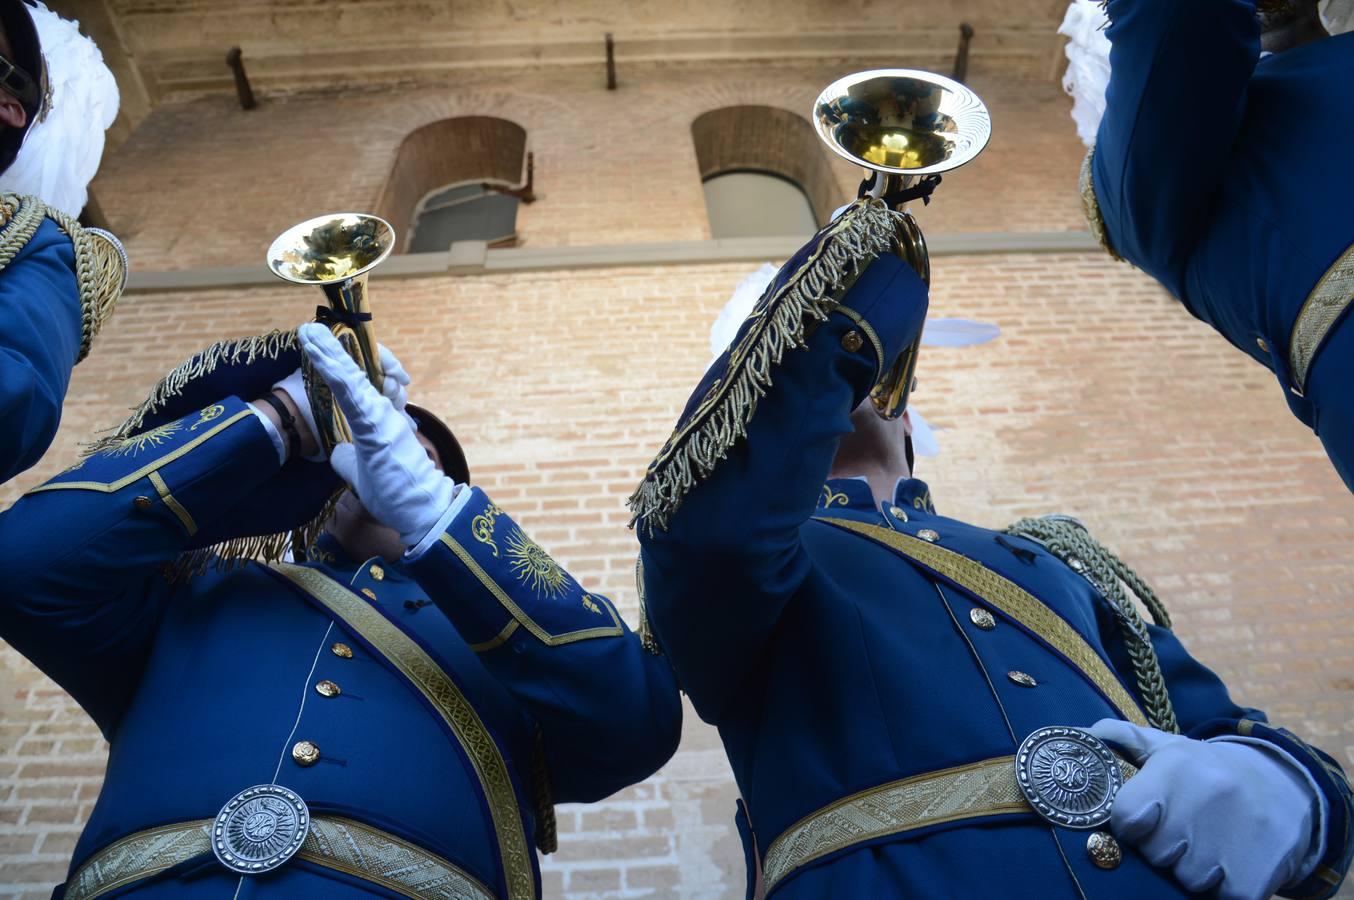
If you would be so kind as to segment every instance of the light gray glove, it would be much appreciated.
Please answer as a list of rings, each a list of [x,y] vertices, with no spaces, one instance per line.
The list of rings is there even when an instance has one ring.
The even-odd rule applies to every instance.
[[[1170,869],[1185,888],[1201,892],[1216,888],[1222,900],[1263,900],[1301,875],[1311,843],[1318,796],[1296,762],[1288,762],[1282,750],[1229,740],[1201,741],[1107,718],[1087,729],[1098,738],[1118,746],[1142,770],[1118,792],[1113,804],[1111,826],[1118,839],[1137,847],[1154,866]]]
[[[335,402],[346,418],[354,440],[335,446],[330,458],[331,466],[351,487],[374,518],[399,532],[406,547],[416,546],[443,517],[457,494],[456,484],[434,466],[406,415],[372,386],[366,376],[325,326],[313,323],[301,326],[299,333],[301,344],[316,372],[331,389]]]

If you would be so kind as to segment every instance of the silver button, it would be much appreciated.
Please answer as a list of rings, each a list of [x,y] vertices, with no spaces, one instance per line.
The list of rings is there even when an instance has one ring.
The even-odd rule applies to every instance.
[[[906,511],[900,507],[896,506],[890,506],[889,509],[890,514],[896,518],[904,522],[908,522],[908,517]]]
[[[1115,869],[1122,861],[1122,851],[1118,843],[1109,833],[1098,831],[1089,835],[1087,843],[1087,853],[1095,865],[1103,869]]]
[[[970,610],[970,618],[973,624],[980,629],[986,631],[993,630],[996,626],[996,622],[994,616],[987,609],[980,607],[975,607]]]
[[[1008,678],[1014,683],[1026,687],[1034,687],[1038,685],[1038,681],[1030,675],[1024,672],[1017,670],[1012,670],[1007,673]]]
[[[1257,337],[1256,342],[1260,351],[1267,354],[1269,350],[1267,343],[1263,337]]]
[[[939,540],[940,536],[936,531],[929,529],[923,529],[918,531],[916,536],[925,541],[934,543]]]
[[[1079,573],[1084,572],[1086,567],[1084,562],[1079,558],[1074,556],[1068,558],[1068,565],[1075,571]]]

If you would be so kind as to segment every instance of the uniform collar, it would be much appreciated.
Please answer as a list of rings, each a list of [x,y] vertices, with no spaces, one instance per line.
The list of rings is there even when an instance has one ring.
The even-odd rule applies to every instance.
[[[374,557],[364,561],[354,560],[347,554],[338,540],[326,531],[320,535],[307,561],[311,563],[322,565],[336,572],[350,574],[359,569],[370,569],[373,564],[382,571],[383,578],[390,578],[396,581],[408,581],[399,564]]]
[[[828,510],[841,508],[865,512],[876,511],[876,506],[873,495],[866,480],[860,477],[830,478],[823,486],[818,499],[817,509]],[[893,506],[934,514],[935,510],[927,483],[915,478],[902,478],[896,483],[892,502]]]

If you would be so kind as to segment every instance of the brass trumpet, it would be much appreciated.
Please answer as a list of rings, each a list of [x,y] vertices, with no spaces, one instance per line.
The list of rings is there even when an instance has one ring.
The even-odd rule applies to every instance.
[[[991,135],[991,124],[987,108],[972,90],[949,78],[920,70],[880,69],[845,76],[827,87],[815,101],[812,118],[818,134],[833,152],[865,168],[869,174],[860,192],[881,199],[903,213],[897,228],[897,253],[929,286],[931,269],[925,239],[913,216],[903,208],[909,200],[929,196],[941,173],[962,166],[983,151]],[[878,415],[889,420],[904,413],[914,376],[920,340],[920,334],[891,365],[869,396]]]
[[[276,276],[293,283],[320,286],[329,306],[317,308],[316,321],[325,323],[359,364],[379,392],[384,380],[368,297],[367,280],[370,271],[386,259],[394,247],[395,231],[387,221],[374,215],[355,213],[333,213],[306,220],[284,231],[272,242],[267,255],[269,268]],[[338,444],[352,439],[348,426],[322,381],[312,377],[303,355],[303,369],[315,414],[318,440],[327,455]]]

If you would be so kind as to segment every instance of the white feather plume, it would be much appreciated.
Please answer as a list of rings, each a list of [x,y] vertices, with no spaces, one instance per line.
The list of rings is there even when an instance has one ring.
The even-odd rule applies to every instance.
[[[1100,4],[1094,0],[1073,0],[1057,32],[1070,38],[1065,50],[1069,63],[1063,78],[1063,88],[1074,100],[1072,114],[1080,138],[1087,147],[1094,144],[1099,124],[1105,110],[1105,93],[1110,77],[1110,43],[1105,34],[1108,19]]]
[[[0,190],[38,196],[43,202],[72,216],[78,216],[88,200],[87,188],[98,169],[104,147],[104,133],[117,116],[120,98],[117,84],[94,42],[79,32],[78,23],[64,19],[39,2],[29,8],[37,32],[48,71],[51,98],[46,117],[32,125],[16,160],[0,177]]]

